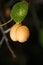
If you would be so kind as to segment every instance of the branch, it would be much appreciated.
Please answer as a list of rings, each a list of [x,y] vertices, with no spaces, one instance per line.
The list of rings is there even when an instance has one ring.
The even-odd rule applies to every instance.
[[[31,12],[34,22],[35,28],[36,26],[37,31],[39,31],[40,27],[40,22],[38,18],[37,14],[35,10],[35,8],[32,2],[31,3],[31,7],[30,8]]]
[[[0,42],[0,46],[1,46],[4,40],[4,37],[3,37]]]
[[[10,30],[10,28],[4,31],[5,34],[9,32]]]
[[[11,22],[12,20],[11,18],[9,21],[3,24],[0,24],[0,27],[4,26]]]
[[[8,39],[5,34],[4,31],[3,27],[0,27],[1,31],[3,34],[4,38],[6,42],[6,44],[9,50],[13,57],[14,58],[16,58],[16,55],[15,55],[13,50],[11,48],[8,42]],[[1,20],[0,23],[1,25]]]

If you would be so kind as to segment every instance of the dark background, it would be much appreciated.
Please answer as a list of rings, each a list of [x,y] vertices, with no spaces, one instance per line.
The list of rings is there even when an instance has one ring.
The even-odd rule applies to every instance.
[[[43,47],[39,44],[39,42],[38,42],[38,30],[36,28],[33,21],[33,17],[32,17],[31,10],[29,9],[28,13],[25,19],[23,20],[22,24],[28,26],[30,28],[30,34],[31,34],[30,39],[26,42],[22,44],[21,44],[19,42],[14,42],[10,39],[9,33],[7,34],[8,40],[9,40],[9,43],[11,47],[14,51],[17,57],[17,59],[13,59],[5,43],[5,40],[3,42],[2,46],[0,47],[0,65],[2,64],[9,64],[11,65],[14,64],[14,65],[23,65],[22,63],[23,61],[22,61],[24,56],[24,59],[26,59],[26,63],[24,62],[25,64],[24,65],[36,64],[37,65],[37,64],[41,64],[42,65],[43,64]],[[17,2],[19,2],[20,0],[1,0],[0,3],[2,5],[0,9],[0,12],[2,12],[2,15],[0,14],[0,19],[2,21],[3,24],[3,20],[5,20],[8,21],[10,19],[10,17],[8,18],[8,17],[6,17],[3,15],[4,12],[3,12],[6,8],[10,7],[12,9],[13,5]],[[43,26],[42,24],[43,24],[43,4],[34,4],[35,8],[36,8],[36,12],[39,20],[41,21],[39,22],[40,23],[40,28],[42,28]],[[10,24],[7,25],[7,27],[4,27],[4,29],[7,29],[10,27],[14,24],[13,21]],[[0,29],[0,41],[3,35]],[[27,0],[28,2],[30,1]],[[22,57],[22,58],[21,57]],[[21,61],[20,60],[21,60]],[[25,60],[24,61],[25,61]]]

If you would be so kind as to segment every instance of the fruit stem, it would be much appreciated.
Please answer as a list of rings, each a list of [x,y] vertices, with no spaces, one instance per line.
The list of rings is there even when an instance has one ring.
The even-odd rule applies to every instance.
[[[22,24],[20,22],[16,22],[16,24]]]
[[[5,23],[0,25],[0,27],[4,26],[11,22],[12,20],[11,18],[9,21]]]

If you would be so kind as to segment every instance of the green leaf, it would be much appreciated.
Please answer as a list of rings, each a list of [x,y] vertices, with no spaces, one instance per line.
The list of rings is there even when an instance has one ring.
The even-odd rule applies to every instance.
[[[13,7],[11,11],[11,15],[10,13],[11,19],[13,19],[17,24],[17,22],[20,23],[23,21],[26,16],[28,12],[28,3],[26,2],[20,2],[16,3]]]

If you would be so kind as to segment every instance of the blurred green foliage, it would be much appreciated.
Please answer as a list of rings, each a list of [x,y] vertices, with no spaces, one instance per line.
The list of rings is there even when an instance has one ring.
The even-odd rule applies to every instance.
[[[0,3],[4,2],[6,0],[0,0]]]
[[[26,65],[27,64],[27,60],[25,55],[22,54],[18,57],[20,57],[19,64],[22,65]]]
[[[42,47],[43,45],[43,28],[41,28],[39,32],[39,42]]]

